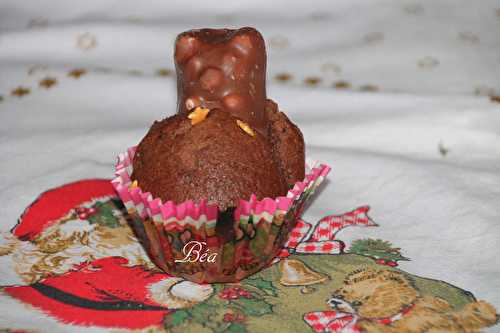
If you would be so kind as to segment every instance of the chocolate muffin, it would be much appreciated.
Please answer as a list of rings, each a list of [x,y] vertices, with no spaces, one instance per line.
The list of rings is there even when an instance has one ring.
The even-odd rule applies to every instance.
[[[252,28],[243,28],[238,30],[220,29],[209,29],[193,30],[180,34],[176,41],[175,57],[178,85],[178,102],[176,115],[154,123],[138,147],[134,158],[132,179],[137,181],[141,188],[164,202],[171,200],[178,203],[188,200],[199,201],[206,198],[210,204],[218,204],[220,211],[236,206],[240,199],[249,199],[252,193],[259,199],[266,197],[274,198],[285,195],[295,182],[303,180],[305,171],[304,142],[301,132],[278,108],[277,104],[267,99],[265,86],[266,58],[264,41],[259,32]]]

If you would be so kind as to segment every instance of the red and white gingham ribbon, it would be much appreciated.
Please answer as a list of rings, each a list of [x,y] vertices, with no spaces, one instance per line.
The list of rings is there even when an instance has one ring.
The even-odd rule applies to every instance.
[[[279,262],[282,258],[286,258],[290,255],[290,251],[296,248],[302,241],[306,236],[310,230],[312,226],[311,224],[303,221],[299,220],[294,228],[290,233],[288,241],[285,244],[283,248],[279,254],[275,257],[271,263],[272,264]]]
[[[344,228],[350,226],[378,226],[367,214],[370,208],[369,206],[362,206],[350,212],[340,215],[330,215],[323,218],[319,221],[309,240],[312,241],[325,241],[334,240],[338,232]]]
[[[294,249],[298,246],[308,233],[312,226],[308,223],[301,220],[299,220],[296,225],[294,229],[291,232],[288,240],[285,244],[284,248]]]
[[[329,240],[331,241],[311,242],[310,241],[301,243],[295,248],[295,253],[321,254],[338,254],[342,253],[345,246],[343,242],[338,240]]]
[[[340,312],[331,310],[325,311],[312,312],[305,314],[304,319],[308,325],[312,327],[315,332],[322,333],[359,333],[360,331],[356,323],[359,318],[360,317],[355,314]],[[399,313],[391,317],[375,319],[372,319],[382,324],[389,325],[399,320],[413,309],[414,305],[413,304]]]
[[[307,237],[312,225],[303,221],[299,221],[296,226],[292,231],[283,251],[277,257],[286,257],[292,252],[298,253],[315,254],[339,254],[343,252],[345,246],[344,242],[336,239],[337,233],[344,228],[350,226],[378,226],[366,213],[370,210],[369,206],[362,206],[350,212],[339,215],[328,215],[321,219],[314,228],[310,236]]]
[[[356,326],[356,320],[357,318],[353,315],[335,311],[321,311],[319,312],[313,312],[305,314],[304,319],[308,325],[312,327],[315,332],[320,333],[357,333],[360,331]]]

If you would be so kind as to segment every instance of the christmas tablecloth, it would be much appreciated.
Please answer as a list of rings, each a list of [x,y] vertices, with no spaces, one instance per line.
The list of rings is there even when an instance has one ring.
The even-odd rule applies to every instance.
[[[0,3],[0,231],[0,330],[27,332],[131,331],[140,330],[182,332],[353,332],[360,331],[409,332],[432,331],[472,332],[495,323],[500,302],[500,6],[497,1],[301,1],[203,2],[193,3],[117,1],[53,2],[43,4],[5,0]],[[268,94],[302,128],[307,145],[307,156],[329,163],[334,169],[303,216],[286,248],[272,266],[238,284],[199,285],[161,273],[149,260],[128,227],[128,217],[109,184],[117,153],[138,142],[153,121],[175,112],[175,76],[172,59],[173,41],[178,32],[195,27],[235,27],[254,25],[266,38],[268,54]],[[498,324],[485,331],[500,331]]]

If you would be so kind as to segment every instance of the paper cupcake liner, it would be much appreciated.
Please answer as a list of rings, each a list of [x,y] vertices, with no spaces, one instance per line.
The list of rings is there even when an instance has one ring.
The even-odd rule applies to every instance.
[[[192,281],[202,283],[225,282],[236,282],[256,272],[266,266],[280,251],[301,214],[305,203],[322,181],[330,170],[329,166],[317,163],[307,163],[306,168],[307,173],[304,181],[296,183],[286,196],[259,200],[253,194],[248,201],[241,199],[237,207],[220,212],[217,206],[208,204],[205,199],[197,203],[190,201],[176,203],[169,201],[162,203],[161,198],[155,198],[148,192],[143,192],[139,186],[134,188],[130,177],[133,170],[133,159],[137,147],[133,147],[118,156],[116,168],[116,177],[112,183],[131,217],[131,224],[150,257],[157,266],[169,274],[182,277]]]

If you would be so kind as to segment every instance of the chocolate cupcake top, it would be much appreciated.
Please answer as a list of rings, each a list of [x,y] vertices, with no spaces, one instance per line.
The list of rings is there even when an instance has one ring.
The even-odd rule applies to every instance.
[[[238,124],[237,119],[228,113],[217,109],[210,111],[206,119],[193,126],[189,118],[182,116],[175,116],[153,124],[149,132],[138,147],[134,161],[133,178],[138,180],[139,186],[164,201],[171,200],[179,203],[188,200],[199,201],[206,198],[210,203],[217,203],[222,211],[238,204],[239,198],[248,199],[253,193],[259,198],[280,196],[286,193],[288,187],[274,158],[272,147],[266,138],[258,132],[248,133]]]

